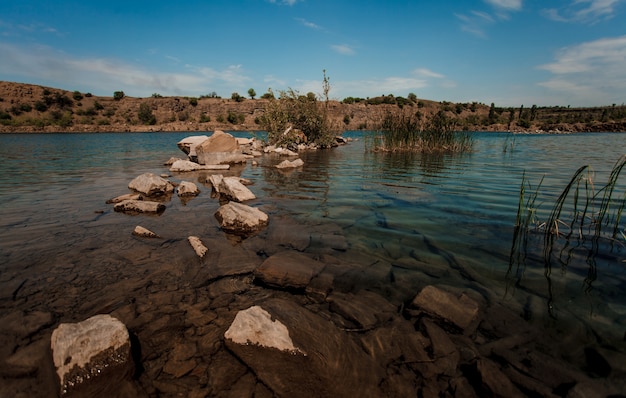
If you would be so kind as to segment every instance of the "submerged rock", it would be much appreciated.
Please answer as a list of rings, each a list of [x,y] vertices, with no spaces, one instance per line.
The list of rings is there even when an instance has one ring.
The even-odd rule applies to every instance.
[[[255,272],[255,277],[264,284],[276,287],[288,289],[302,289],[306,288],[310,281],[324,269],[325,264],[310,258],[305,255],[295,251],[284,251],[268,258],[259,266]]]
[[[105,202],[108,204],[112,204],[119,203],[126,200],[142,200],[142,196],[139,194],[124,194],[108,200]]]
[[[133,179],[129,184],[128,188],[144,194],[148,196],[162,195],[173,192],[174,186],[168,181],[163,178],[152,173],[145,173]]]
[[[292,161],[286,160],[283,161],[274,167],[281,169],[292,168],[300,167],[305,163],[299,158]]]
[[[224,231],[238,235],[247,235],[255,232],[262,228],[268,224],[268,215],[258,209],[236,202],[229,202],[218,209],[215,216]]]
[[[51,343],[53,361],[61,386],[60,393],[64,395],[78,390],[83,396],[115,396],[117,385],[116,381],[122,380],[131,374],[134,368],[131,355],[129,334],[125,325],[117,319],[107,314],[97,315],[79,323],[62,323],[52,332]]]
[[[427,286],[412,300],[412,306],[419,308],[435,316],[443,319],[455,325],[463,330],[469,327],[476,318],[478,314],[479,306],[473,299],[464,294],[459,297],[447,292],[432,286]]]
[[[118,212],[139,213],[162,213],[167,207],[161,203],[152,201],[136,200],[125,200],[114,205],[114,210]]]
[[[186,172],[202,170],[226,170],[230,168],[229,164],[221,165],[203,165],[187,160],[176,160],[171,166],[169,170],[172,172]]]

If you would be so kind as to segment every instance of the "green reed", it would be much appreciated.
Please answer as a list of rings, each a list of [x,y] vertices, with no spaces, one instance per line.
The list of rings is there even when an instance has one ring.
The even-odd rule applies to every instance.
[[[473,147],[473,139],[469,133],[457,131],[455,121],[440,111],[429,120],[423,121],[421,114],[412,114],[404,112],[390,112],[384,116],[377,130],[379,131],[370,142],[372,150],[389,152],[410,151],[427,153],[448,152],[458,153],[470,151]]]

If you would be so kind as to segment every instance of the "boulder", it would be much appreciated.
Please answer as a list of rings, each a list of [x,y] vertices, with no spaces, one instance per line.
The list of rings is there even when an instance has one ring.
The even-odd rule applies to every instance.
[[[240,150],[237,140],[231,135],[218,130],[216,130],[208,139],[199,144],[195,147],[198,163],[205,165],[213,165],[233,163],[244,163],[247,159]]]
[[[134,367],[131,355],[129,334],[125,325],[117,319],[107,314],[97,315],[79,323],[62,323],[52,332],[51,345],[53,361],[60,383],[61,396],[78,390],[83,396],[115,396],[118,382],[132,375]]]
[[[202,165],[198,163],[187,160],[176,160],[171,166],[169,170],[172,172],[187,172],[201,170],[227,170],[231,167],[227,164],[221,165]]]
[[[267,285],[287,289],[305,289],[312,279],[324,269],[325,264],[314,260],[301,253],[294,251],[284,251],[271,256],[264,261],[257,269],[254,274],[256,279]]]
[[[157,202],[152,201],[136,200],[125,200],[114,205],[114,211],[120,212],[137,213],[161,213],[167,208],[164,204]]]
[[[244,236],[255,232],[262,228],[268,224],[268,215],[258,209],[236,202],[229,202],[218,209],[215,216],[223,230],[232,234]]]
[[[163,178],[152,173],[145,173],[133,179],[129,184],[128,188],[148,196],[164,195],[173,192],[174,186],[168,181]]]
[[[196,184],[192,182],[187,181],[182,181],[178,186],[177,188],[177,192],[178,196],[195,196],[199,194],[200,192]]]
[[[241,181],[240,177],[223,177],[219,183],[219,189],[215,189],[221,195],[232,201],[241,202],[257,198]]]
[[[233,322],[229,328],[225,333],[224,337],[238,344],[257,344],[263,347],[275,348],[282,351],[286,351],[293,354],[298,354],[307,355],[302,350],[294,346],[293,342],[285,325],[277,320],[273,320],[270,314],[265,310],[259,306],[253,306],[245,310],[238,312]]]
[[[464,294],[459,297],[447,292],[432,286],[426,286],[413,300],[411,305],[455,325],[463,330],[469,327],[477,317],[479,309],[479,305],[472,299]]]
[[[275,167],[280,169],[293,168],[299,167],[303,165],[305,163],[299,158],[292,161],[286,160],[285,160],[281,162],[277,165]]]
[[[204,135],[198,136],[190,136],[183,139],[177,143],[178,148],[182,150],[186,154],[188,155],[190,159],[194,158],[196,155],[195,149],[197,145],[203,142],[209,138],[208,136]]]

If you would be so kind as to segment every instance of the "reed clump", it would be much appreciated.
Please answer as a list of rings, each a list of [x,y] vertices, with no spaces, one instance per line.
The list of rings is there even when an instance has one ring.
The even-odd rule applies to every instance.
[[[603,185],[594,184],[594,173],[588,165],[583,166],[578,169],[548,211],[544,211],[536,204],[540,191],[541,183],[533,190],[525,175],[522,177],[517,214],[510,257],[510,262],[507,276],[519,283],[524,273],[528,254],[540,253],[543,260],[544,274],[548,282],[548,295],[550,311],[552,307],[551,275],[553,264],[557,264],[563,272],[570,266],[574,258],[582,253],[587,271],[583,281],[584,290],[588,293],[597,277],[596,257],[600,256],[605,259],[611,257],[610,253],[617,247],[622,247],[626,242],[625,228],[622,216],[626,203],[626,192],[623,185],[618,184],[619,177],[626,164],[626,156],[622,156],[613,166],[607,182]],[[531,235],[539,238],[536,242],[541,246],[541,250],[528,246]],[[541,214],[547,214],[546,218],[542,219]]]
[[[458,153],[471,151],[473,147],[473,139],[469,133],[457,131],[454,119],[447,117],[444,111],[440,111],[425,121],[420,113],[413,114],[406,112],[389,112],[383,118],[374,134],[369,140],[368,145],[372,151],[396,152],[407,151],[429,153]]]

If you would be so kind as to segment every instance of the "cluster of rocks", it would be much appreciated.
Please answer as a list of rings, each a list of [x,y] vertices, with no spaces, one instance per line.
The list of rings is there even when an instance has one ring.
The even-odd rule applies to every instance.
[[[137,296],[137,302],[123,303],[108,315],[98,315],[75,324],[60,324],[51,336],[53,359],[61,395],[152,396],[380,397],[419,396],[423,397],[534,396],[551,397],[618,396],[626,387],[626,370],[626,357],[598,347],[581,347],[582,352],[565,359],[551,354],[550,339],[539,334],[523,317],[501,304],[498,297],[469,282],[466,289],[436,284],[436,276],[405,288],[412,298],[400,302],[376,288],[355,288],[353,281],[361,276],[349,263],[339,261],[332,253],[349,250],[345,238],[339,233],[303,231],[285,217],[268,224],[268,216],[260,210],[241,203],[255,198],[246,179],[213,174],[206,180],[223,203],[215,214],[223,231],[251,237],[236,247],[212,239],[209,246],[198,235],[186,238],[200,262],[183,288],[163,291],[178,281],[156,286],[148,297]],[[158,176],[143,176],[129,185],[137,192],[111,201],[127,210],[141,201],[162,204],[157,198],[181,192],[182,183],[176,184]],[[315,256],[305,253],[315,239],[327,247]],[[139,226],[132,233],[147,238],[160,238],[157,234]],[[179,143],[190,156],[199,156],[197,145]],[[265,227],[275,247],[254,233]],[[423,265],[429,274],[451,272]],[[379,277],[399,278],[390,271]]]

